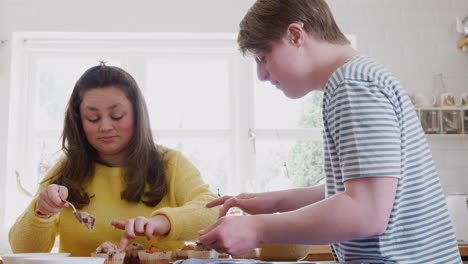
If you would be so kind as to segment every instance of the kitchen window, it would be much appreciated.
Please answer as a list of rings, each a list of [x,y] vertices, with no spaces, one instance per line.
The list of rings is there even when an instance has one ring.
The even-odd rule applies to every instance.
[[[7,180],[5,191],[6,200],[3,225],[9,227],[30,201],[39,183],[53,164],[61,157],[61,136],[65,106],[76,81],[85,70],[103,61],[108,65],[121,67],[130,73],[137,81],[144,94],[148,108],[155,142],[180,151],[201,171],[201,175],[214,193],[235,195],[241,192],[256,192],[314,185],[322,178],[321,92],[313,92],[301,99],[293,100],[287,98],[272,85],[257,80],[254,60],[248,57],[244,58],[237,49],[236,36],[231,34],[76,33],[15,33],[13,40],[12,71]]]

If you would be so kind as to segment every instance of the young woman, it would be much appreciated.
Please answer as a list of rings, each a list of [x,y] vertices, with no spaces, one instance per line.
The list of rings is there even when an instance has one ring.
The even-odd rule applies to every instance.
[[[183,247],[183,241],[196,239],[198,230],[206,227],[215,221],[218,213],[217,209],[208,209],[204,205],[216,197],[203,182],[197,169],[178,152],[156,145],[153,140],[145,101],[135,80],[126,72],[119,68],[102,64],[87,70],[76,83],[66,110],[62,144],[65,157],[50,172],[41,185],[36,197],[10,230],[9,238],[12,249],[15,253],[24,252],[47,252],[52,249],[56,236],[60,237],[59,252],[69,252],[74,256],[89,256],[103,241],[109,241],[119,244],[120,249],[124,249],[130,239],[147,246],[155,245],[165,250]],[[68,200],[81,210],[85,211],[96,217],[96,224],[92,233],[76,220],[70,208],[63,200]]]

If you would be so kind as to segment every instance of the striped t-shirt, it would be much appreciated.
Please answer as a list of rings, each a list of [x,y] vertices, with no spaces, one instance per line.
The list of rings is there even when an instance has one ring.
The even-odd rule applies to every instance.
[[[446,205],[444,195],[428,144],[413,106],[398,80],[382,65],[367,57],[358,55],[353,57],[333,73],[326,86],[323,99],[323,106],[326,188],[326,196],[329,197],[345,191],[344,181],[362,177],[379,177],[383,176],[400,178],[394,204],[386,231],[382,235],[332,244],[333,252],[338,261],[357,261],[367,263],[462,263],[460,257],[453,229]]]

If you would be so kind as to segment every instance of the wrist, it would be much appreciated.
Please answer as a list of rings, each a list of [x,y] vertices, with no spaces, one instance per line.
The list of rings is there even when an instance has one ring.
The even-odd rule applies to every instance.
[[[41,212],[37,207],[37,202],[34,209],[34,213],[37,217],[42,218],[49,218],[53,216],[55,214],[49,214]]]
[[[267,225],[266,220],[268,219],[264,219],[269,215],[262,214],[258,214],[260,215],[253,215],[248,217],[253,217],[254,221],[254,229],[257,236],[256,241],[257,239],[257,245],[267,243],[268,239],[267,234],[268,236],[268,233],[266,229]]]
[[[288,198],[290,198],[289,190],[285,190],[283,191],[278,191],[274,193],[275,200],[274,198],[273,205],[274,211],[270,213],[283,212],[289,211],[287,203],[288,203]]]
[[[35,215],[40,218],[49,218],[53,216],[53,214],[45,214],[39,211],[40,210],[35,210]]]
[[[171,229],[171,224],[167,216],[162,214],[158,214],[160,215],[153,216],[152,219],[156,224],[158,228],[156,229],[157,233],[157,234],[154,235],[163,236],[164,236],[168,235]]]

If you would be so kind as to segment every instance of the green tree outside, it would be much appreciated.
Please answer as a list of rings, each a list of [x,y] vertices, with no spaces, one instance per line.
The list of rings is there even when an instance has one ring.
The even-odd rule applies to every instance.
[[[323,144],[322,140],[317,141],[307,140],[300,140],[292,147],[288,154],[288,167],[291,180],[296,187],[306,187],[316,185],[324,178],[323,163]],[[299,123],[299,128],[319,128],[323,127],[321,106],[322,102],[322,92],[311,92],[302,100],[301,107],[301,117]]]

